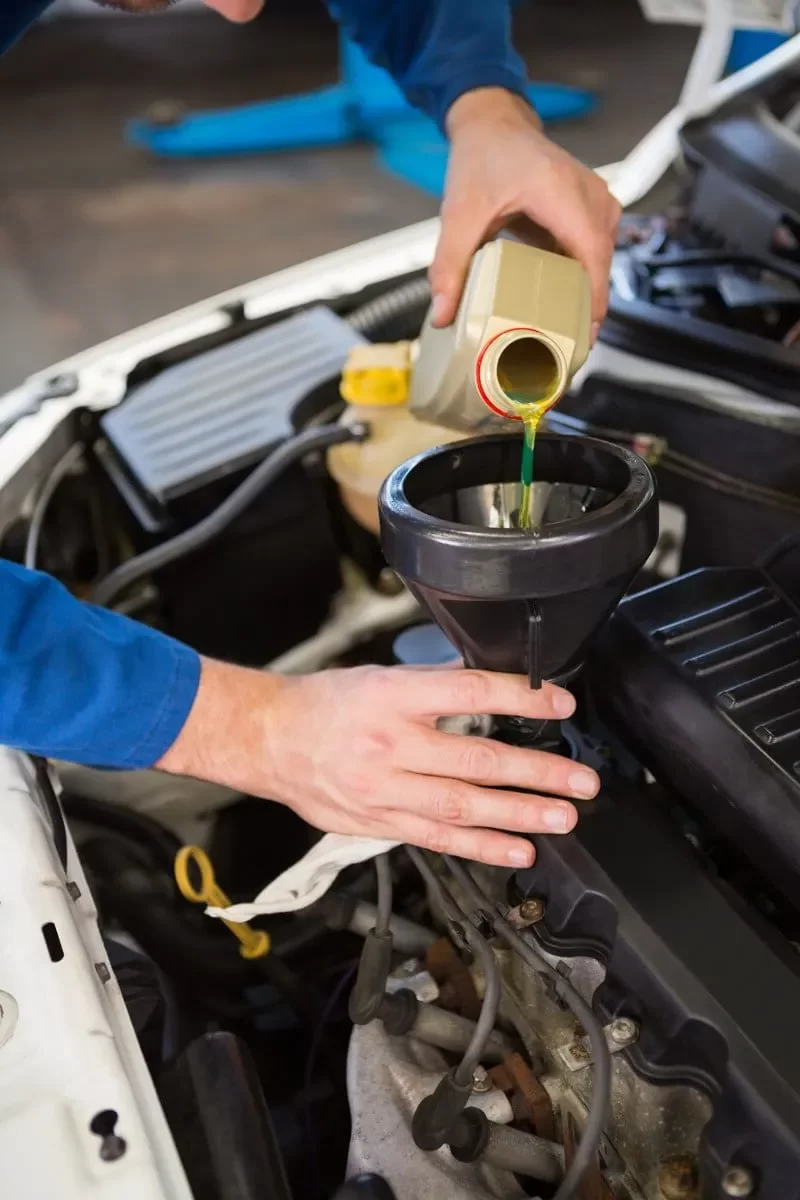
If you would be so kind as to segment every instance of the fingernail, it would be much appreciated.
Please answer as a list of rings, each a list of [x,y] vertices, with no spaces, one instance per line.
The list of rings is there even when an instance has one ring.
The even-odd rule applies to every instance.
[[[562,690],[557,690],[553,696],[553,707],[555,714],[559,717],[569,717],[575,710],[575,700],[571,694]]]
[[[593,322],[591,329],[591,342],[593,345],[596,341],[599,334],[600,322]]]
[[[556,833],[565,833],[571,828],[572,822],[572,811],[565,807],[553,807],[544,810],[543,817],[543,822],[546,828]]]
[[[570,789],[575,795],[589,799],[595,796],[598,789],[598,781],[595,775],[586,771],[578,771],[572,773],[569,778],[569,785]]]
[[[441,293],[433,296],[431,311],[431,318],[434,325],[438,325],[442,319],[446,309],[446,299]]]
[[[519,846],[512,849],[508,852],[507,858],[510,865],[518,867],[525,867],[531,865],[533,860],[533,852],[532,847]]]

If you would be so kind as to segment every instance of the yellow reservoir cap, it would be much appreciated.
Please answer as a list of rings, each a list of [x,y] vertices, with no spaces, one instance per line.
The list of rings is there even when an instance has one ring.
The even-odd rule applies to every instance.
[[[411,343],[406,341],[392,344],[379,344],[359,346],[352,349],[342,372],[340,384],[340,395],[348,404],[366,407],[400,407],[408,402],[412,362]]]

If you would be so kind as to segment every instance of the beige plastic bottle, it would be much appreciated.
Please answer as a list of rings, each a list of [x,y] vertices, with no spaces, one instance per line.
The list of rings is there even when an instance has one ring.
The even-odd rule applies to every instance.
[[[519,418],[514,404],[540,404],[545,410],[565,392],[573,375],[586,360],[590,346],[591,317],[589,280],[583,267],[574,259],[507,238],[500,238],[482,247],[474,256],[456,318],[449,327],[434,329],[428,316],[422,330],[412,376],[409,409],[417,418],[472,435],[494,422],[495,417]]]
[[[412,344],[403,342],[391,345],[366,345],[353,349],[343,372],[340,391],[348,406],[341,419],[345,423],[365,422],[371,433],[365,442],[336,445],[327,452],[328,471],[338,484],[344,506],[359,524],[377,534],[379,530],[378,495],[384,480],[397,466],[418,453],[458,439],[462,434],[416,419],[407,408],[412,355]]]

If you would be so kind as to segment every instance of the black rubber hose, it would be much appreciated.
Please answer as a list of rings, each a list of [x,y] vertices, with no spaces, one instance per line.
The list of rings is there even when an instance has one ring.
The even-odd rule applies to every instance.
[[[449,856],[444,856],[448,867],[475,907],[477,913],[487,913],[496,933],[517,953],[534,972],[547,976],[555,984],[556,992],[568,1005],[585,1030],[590,1042],[594,1066],[591,1100],[588,1113],[574,1157],[555,1195],[554,1200],[570,1200],[578,1194],[581,1182],[587,1170],[595,1163],[610,1109],[611,1075],[611,1059],[603,1028],[591,1006],[576,989],[521,936],[501,914],[494,903],[479,886],[463,863]]]
[[[352,312],[346,319],[351,328],[368,337],[375,335],[390,321],[412,314],[415,310],[425,308],[430,301],[430,287],[426,277],[420,277],[408,281],[366,303]]]
[[[369,432],[363,424],[329,425],[309,429],[285,442],[267,456],[230,495],[211,513],[195,525],[172,538],[124,562],[96,585],[91,596],[92,603],[107,607],[126,589],[145,576],[200,549],[222,533],[264,490],[270,486],[290,467],[308,455],[341,443],[364,440]]]
[[[380,937],[389,936],[392,915],[393,889],[390,860],[388,854],[384,854],[377,857],[375,861],[377,880],[377,910],[374,931]]]
[[[68,819],[101,830],[105,829],[126,837],[147,848],[157,861],[163,860],[167,869],[171,873],[175,858],[182,844],[178,838],[158,822],[138,812],[68,792],[64,796],[64,809]]]
[[[40,538],[50,503],[60,485],[70,472],[82,459],[84,448],[81,443],[74,443],[56,464],[45,481],[35,503],[27,534],[24,552],[24,565],[29,569],[36,570]]]

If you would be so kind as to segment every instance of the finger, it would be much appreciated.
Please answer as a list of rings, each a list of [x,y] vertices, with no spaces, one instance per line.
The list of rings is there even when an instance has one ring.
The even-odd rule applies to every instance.
[[[425,775],[445,777],[483,786],[525,789],[583,799],[591,799],[598,793],[600,780],[594,771],[560,755],[510,746],[484,738],[459,736],[435,731],[424,731],[404,745],[403,768]]]
[[[564,202],[548,226],[564,251],[583,265],[589,277],[591,293],[591,312],[593,324],[604,320],[607,310],[611,262],[614,250],[614,231],[616,227],[614,204],[609,194],[601,191],[599,197],[594,194],[595,189],[575,189],[566,195]]]
[[[576,810],[570,803],[549,797],[484,788],[450,778],[406,774],[402,781],[402,800],[404,809],[440,823],[462,827],[488,827],[509,832],[566,834],[574,827],[578,820]]]
[[[479,715],[486,714],[528,717],[536,719],[563,719],[574,713],[575,701],[568,691],[547,682],[539,690],[532,690],[526,677],[471,669],[419,673],[397,668],[397,680],[402,686],[398,699],[409,715],[436,717],[451,715]]]
[[[593,226],[587,227],[584,219],[583,225],[577,225],[562,239],[564,248],[584,266],[589,277],[591,293],[591,312],[593,325],[599,325],[605,317],[608,306],[609,285],[611,265],[614,249],[614,241],[609,233]]]
[[[448,204],[445,200],[441,214],[441,231],[435,255],[429,271],[429,278],[433,300],[431,313],[433,324],[438,327],[446,326],[454,319],[461,296],[470,259],[481,243],[484,229],[467,206],[461,203]]]
[[[405,812],[398,812],[386,815],[386,827],[395,831],[386,835],[437,853],[447,854],[492,866],[522,868],[531,866],[535,858],[535,849],[528,840],[509,836],[491,829],[475,829],[461,828],[437,822]]]

